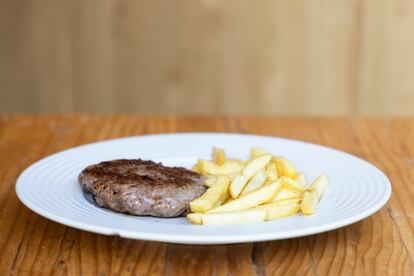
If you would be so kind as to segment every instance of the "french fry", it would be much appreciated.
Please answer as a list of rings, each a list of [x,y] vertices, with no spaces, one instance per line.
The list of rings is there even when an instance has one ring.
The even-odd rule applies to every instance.
[[[301,210],[303,214],[307,215],[311,215],[315,213],[316,212],[316,208],[318,201],[318,196],[316,190],[312,190],[314,191],[306,191],[303,195],[303,199],[301,203]]]
[[[250,158],[253,159],[257,158],[258,157],[263,155],[268,154],[266,150],[261,148],[252,148],[250,152]]]
[[[192,171],[198,172],[201,173],[201,172],[198,167],[198,164],[196,164],[192,167]]]
[[[240,159],[227,159],[227,161],[233,162],[237,163],[242,166],[245,167],[248,162],[249,161],[245,161]]]
[[[257,172],[261,169],[265,167],[269,162],[272,158],[272,156],[268,155],[263,155],[256,158],[249,162],[243,170],[242,174],[249,179]]]
[[[225,176],[229,177],[230,181],[231,181],[240,174],[236,172],[234,173],[228,174]]]
[[[243,175],[237,175],[232,181],[230,185],[230,194],[233,199],[237,198],[247,183],[248,182],[248,178]]]
[[[300,198],[294,198],[296,199],[291,199],[283,200],[274,202],[270,202],[276,205],[289,205],[298,204],[302,201],[301,200]]]
[[[283,157],[274,157],[275,160],[279,175],[282,176],[286,176],[293,179],[296,179],[297,175],[297,172],[293,164],[287,159]]]
[[[217,208],[212,209],[207,212],[210,213],[218,213],[231,212],[235,211],[244,210],[256,207],[262,204],[266,203],[272,199],[281,187],[281,181],[277,181],[273,183],[263,187],[248,194],[242,197],[236,199]]]
[[[280,176],[281,183],[282,181],[282,186],[285,188],[293,190],[300,192],[302,192],[306,189],[304,187],[298,184],[293,180],[287,177],[283,176],[281,178]]]
[[[226,200],[220,200],[218,201],[217,201],[215,205],[212,207],[216,208],[221,206]],[[225,197],[228,198],[228,197],[229,196]]]
[[[243,166],[237,162],[228,160],[222,165],[218,165],[211,161],[205,160],[200,159],[199,161],[198,159],[197,166],[199,171],[204,174],[215,175],[229,174],[241,172],[243,168]]]
[[[190,202],[190,208],[192,212],[199,213],[203,213],[219,205],[226,200],[229,195],[228,188],[230,182],[227,176],[222,175],[217,178],[216,183],[209,188],[207,190],[202,196]]]
[[[269,155],[263,155],[261,156],[256,158],[249,162],[243,170],[241,175],[234,178],[230,185],[230,193],[232,197],[233,198],[237,198],[240,194],[243,189],[252,176],[267,165],[271,159],[272,157]]]
[[[196,224],[202,224],[202,214],[200,213],[189,213],[191,214],[187,214],[187,219],[191,222],[189,223]]]
[[[311,185],[308,189],[303,195],[303,199],[301,205],[301,209],[303,214],[308,215],[314,214],[316,211],[316,207],[324,192],[328,184],[328,180],[327,175],[323,173],[315,179]]]
[[[212,154],[212,158],[214,162],[218,165],[223,165],[226,161],[226,156],[224,150],[222,149],[217,148],[213,147]]]
[[[217,176],[213,176],[209,175],[211,176],[205,176],[205,180],[204,181],[206,186],[208,187],[212,187],[215,183],[217,180]]]
[[[270,201],[275,202],[291,199],[297,199],[301,197],[301,193],[297,191],[289,189],[283,188],[275,195],[275,197]]]
[[[262,205],[255,208],[255,209],[264,210],[266,211],[266,216],[265,221],[273,220],[297,214],[300,209],[300,207],[298,204],[282,205],[277,204],[273,203],[267,203],[269,204]]]
[[[241,196],[243,196],[263,186],[265,182],[267,177],[263,170],[259,170],[247,184],[241,193]]]
[[[216,175],[205,175],[205,185],[208,187],[210,187],[215,184],[216,181],[218,176]],[[225,174],[229,179],[231,181],[238,175],[237,173],[234,173],[230,174]]]
[[[240,224],[260,222],[265,220],[267,213],[265,210],[258,210],[252,209],[248,210],[233,212],[224,213],[204,214],[196,214],[195,216],[191,216],[190,222],[194,222],[198,225],[201,219],[201,224],[206,225],[217,225]]]
[[[274,162],[268,162],[270,163],[266,166],[265,171],[267,177],[267,181],[268,181],[272,182],[277,180],[278,178],[278,173],[276,165]]]
[[[296,183],[303,187],[306,187],[306,180],[305,176],[303,172],[302,172],[298,174],[295,180]]]
[[[233,201],[235,200],[231,197],[227,198],[227,199],[224,203],[223,205],[228,203],[232,201]]]
[[[312,191],[312,190],[316,191],[317,197],[318,197],[318,201],[320,200],[328,184],[328,179],[326,175],[327,174],[322,174],[316,178],[308,189],[308,190]]]

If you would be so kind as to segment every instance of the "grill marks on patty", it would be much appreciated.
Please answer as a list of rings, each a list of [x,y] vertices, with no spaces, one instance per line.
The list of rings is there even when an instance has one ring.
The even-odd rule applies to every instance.
[[[119,159],[121,160],[108,161],[99,163],[99,164],[88,167],[81,172],[84,174],[88,174],[91,176],[95,176],[97,180],[108,180],[117,181],[118,184],[129,184],[133,181],[140,183],[144,181],[155,185],[164,184],[164,181],[168,181],[174,185],[185,185],[193,182],[194,178],[201,177],[198,173],[179,167],[166,167],[159,163],[139,159],[135,160]]]

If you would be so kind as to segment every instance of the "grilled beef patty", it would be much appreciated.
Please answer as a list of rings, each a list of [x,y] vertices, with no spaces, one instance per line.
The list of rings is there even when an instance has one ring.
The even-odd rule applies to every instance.
[[[167,167],[152,161],[145,161],[140,159],[134,160],[121,159],[117,160],[109,161],[89,166],[82,171],[78,178],[80,185],[86,190],[92,194],[97,204],[103,207],[111,209],[118,212],[127,213],[135,215],[145,215],[159,217],[175,217],[187,214],[189,211],[189,202],[203,194],[207,188],[204,184],[204,180],[201,174],[179,167]]]

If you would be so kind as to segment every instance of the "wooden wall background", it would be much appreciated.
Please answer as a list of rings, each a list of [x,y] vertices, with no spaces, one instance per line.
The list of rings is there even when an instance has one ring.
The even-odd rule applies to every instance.
[[[414,114],[414,0],[337,0],[315,1],[277,0],[264,1],[176,0],[167,1],[155,0],[42,0],[36,1],[0,0],[0,112],[27,111],[118,111],[206,113],[213,112],[292,114],[322,114],[401,115]]]

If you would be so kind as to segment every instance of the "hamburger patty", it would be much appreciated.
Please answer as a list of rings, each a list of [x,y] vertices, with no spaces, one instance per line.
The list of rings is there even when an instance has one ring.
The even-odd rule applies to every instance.
[[[145,215],[159,217],[175,217],[187,214],[189,211],[189,202],[200,196],[205,192],[207,188],[204,184],[204,180],[201,174],[179,167],[167,167],[152,161],[145,161],[140,159],[134,160],[121,159],[119,160],[108,161],[89,166],[82,171],[78,178],[79,182],[82,187],[93,195],[94,199],[98,205],[118,212],[127,213],[135,215]]]

